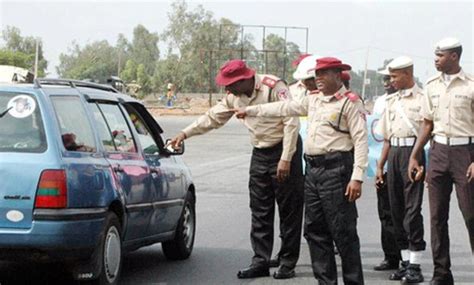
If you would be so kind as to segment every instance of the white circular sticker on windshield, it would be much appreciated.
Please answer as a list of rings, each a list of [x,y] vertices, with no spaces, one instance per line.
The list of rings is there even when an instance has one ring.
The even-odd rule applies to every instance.
[[[22,212],[16,210],[12,210],[8,212],[7,212],[6,216],[8,220],[12,221],[13,222],[19,222],[23,220],[24,218],[24,216]]]
[[[14,117],[17,118],[24,118],[29,116],[34,112],[36,107],[36,103],[34,99],[30,96],[26,95],[18,95],[13,98],[9,101],[7,105],[7,109],[9,109],[9,114]]]

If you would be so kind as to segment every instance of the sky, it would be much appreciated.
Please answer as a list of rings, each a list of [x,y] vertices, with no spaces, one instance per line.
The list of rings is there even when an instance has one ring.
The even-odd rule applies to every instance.
[[[385,59],[405,55],[413,59],[415,67],[415,75],[424,81],[436,73],[433,62],[435,43],[444,37],[456,37],[461,41],[464,50],[461,63],[465,71],[474,74],[474,1],[319,1],[264,1],[260,0],[226,1],[187,1],[190,11],[198,5],[213,13],[215,20],[224,17],[243,25],[288,26],[308,29],[308,46],[306,47],[306,29],[287,29],[287,39],[299,44],[301,49],[314,54],[337,57],[351,65],[355,71],[364,70],[366,63],[369,69],[380,69]],[[133,28],[140,24],[144,25],[149,31],[161,34],[168,24],[168,14],[171,10],[171,1],[57,1],[14,1],[0,0],[0,29],[9,26],[16,26],[21,30],[22,36],[30,36],[39,37],[43,40],[44,54],[49,63],[48,70],[50,77],[57,77],[55,68],[59,63],[59,54],[67,52],[73,40],[82,46],[99,40],[108,40],[110,44],[115,45],[118,33],[123,33],[128,39],[132,39]],[[262,29],[246,27],[245,32],[252,33],[256,39],[262,38]],[[284,36],[284,29],[267,28],[266,33],[274,33]]]

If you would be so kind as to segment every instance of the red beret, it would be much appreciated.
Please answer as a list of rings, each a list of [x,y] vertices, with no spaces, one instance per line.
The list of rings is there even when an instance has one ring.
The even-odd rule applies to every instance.
[[[244,61],[235,59],[236,60],[231,60],[224,64],[221,68],[215,79],[217,85],[223,86],[227,86],[233,83],[243,79],[248,79],[255,75],[255,70],[247,67]]]
[[[327,69],[336,69],[347,70],[351,70],[351,66],[347,64],[342,63],[342,61],[336,58],[332,57],[322,57],[324,58],[317,59],[315,68],[314,69],[315,71]]]

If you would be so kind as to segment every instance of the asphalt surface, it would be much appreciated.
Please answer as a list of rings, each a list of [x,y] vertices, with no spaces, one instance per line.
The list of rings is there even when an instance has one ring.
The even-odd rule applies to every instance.
[[[271,277],[242,280],[237,279],[236,274],[239,269],[249,265],[252,255],[249,236],[250,222],[249,196],[247,187],[249,162],[252,149],[246,128],[235,119],[231,119],[224,128],[186,140],[185,160],[192,172],[197,192],[197,229],[194,250],[190,258],[184,261],[167,261],[158,245],[149,246],[128,254],[124,258],[123,267],[120,284],[279,284],[287,283],[296,284],[315,284],[310,262],[308,246],[302,237],[301,257],[296,268],[296,277],[289,280],[276,280]],[[395,281],[387,281],[391,272],[376,272],[372,268],[384,258],[380,245],[380,223],[378,219],[376,204],[376,196],[372,180],[367,179],[364,184],[363,194],[357,204],[359,213],[358,230],[361,242],[361,254],[366,284],[400,284]],[[474,284],[474,268],[467,233],[454,192],[452,196],[449,225],[450,229],[452,268],[456,284]],[[66,284],[70,282],[61,272],[60,267],[52,265],[39,265],[0,263],[0,284],[39,283],[59,283]],[[425,231],[425,239],[428,245],[422,261],[422,268],[427,285],[433,273],[430,246],[428,202],[425,194],[423,208]],[[163,138],[169,138],[197,117],[171,117],[156,117],[164,130]],[[275,253],[279,248],[278,229],[276,225],[275,230]],[[341,276],[340,265],[337,272]],[[341,277],[338,283],[343,284]]]

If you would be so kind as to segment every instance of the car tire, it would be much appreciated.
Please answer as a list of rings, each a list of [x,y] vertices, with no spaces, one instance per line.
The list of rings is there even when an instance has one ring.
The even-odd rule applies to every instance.
[[[118,284],[120,274],[122,265],[122,243],[121,226],[115,213],[108,213],[105,222],[104,233],[99,245],[100,246],[97,263],[101,268],[96,280],[91,280],[82,284],[107,285]]]
[[[174,239],[162,243],[162,248],[165,255],[167,259],[174,260],[182,260],[186,259],[190,256],[193,249],[194,243],[196,225],[195,202],[194,198],[191,192],[188,192],[186,196],[184,208],[178,223],[175,234]]]

